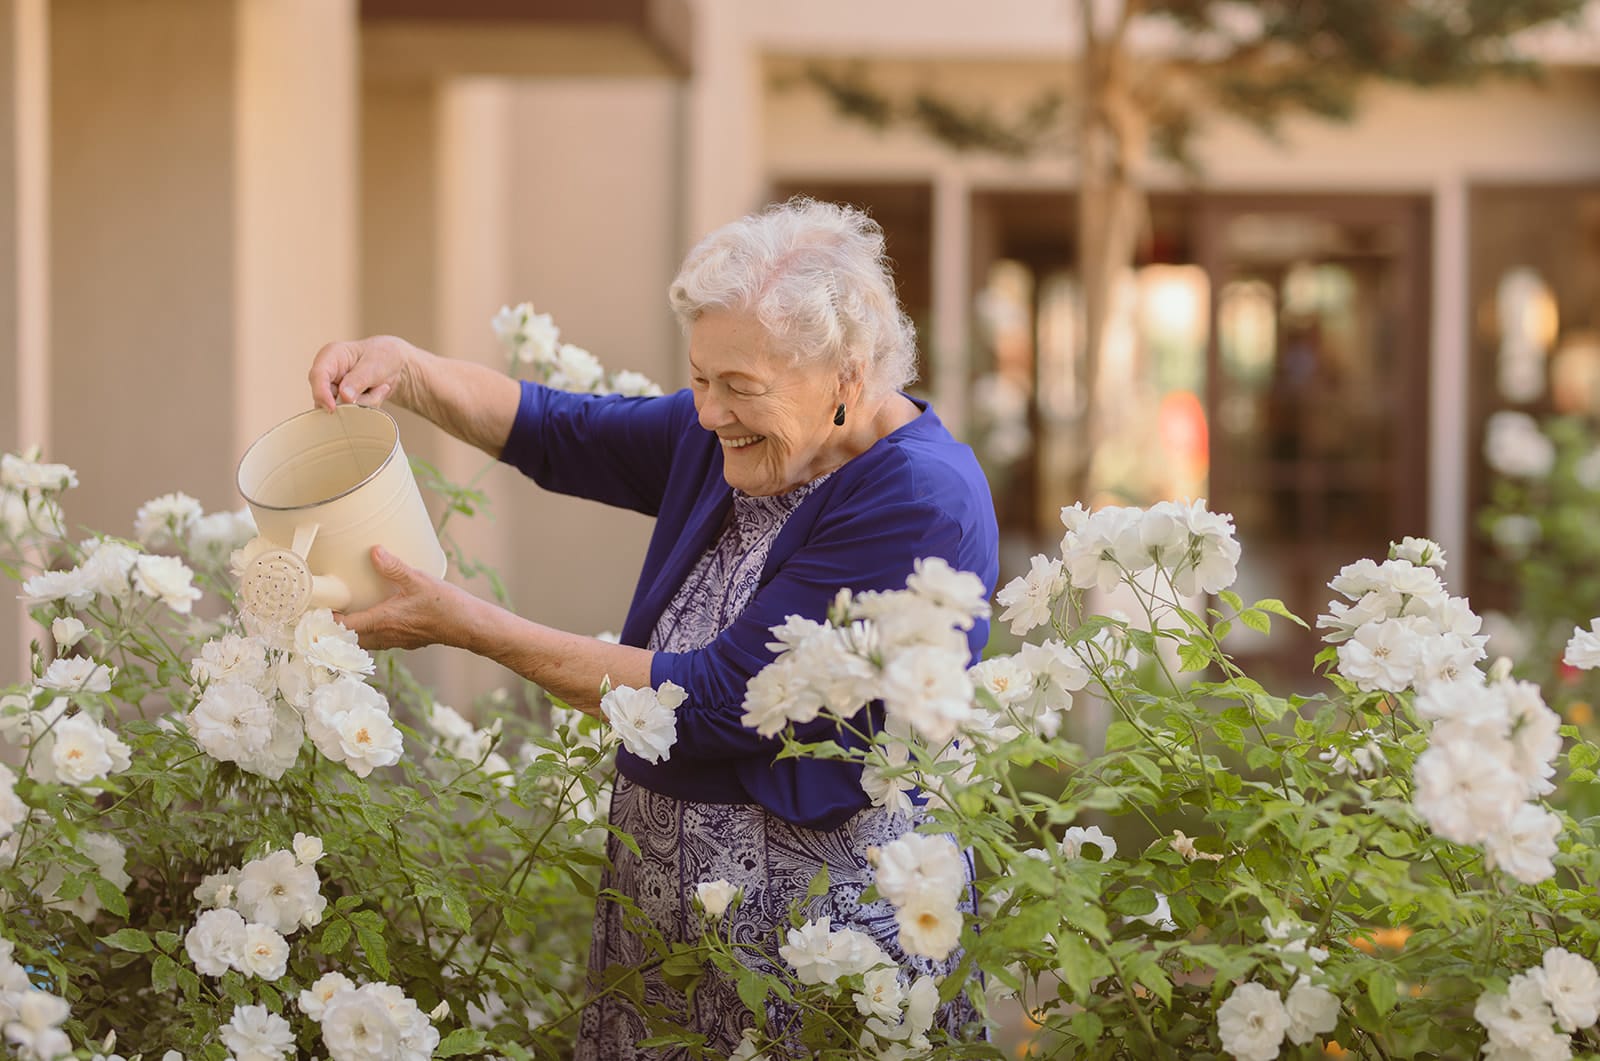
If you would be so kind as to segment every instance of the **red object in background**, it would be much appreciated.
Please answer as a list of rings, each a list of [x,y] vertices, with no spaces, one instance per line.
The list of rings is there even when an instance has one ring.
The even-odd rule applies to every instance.
[[[1180,462],[1186,477],[1197,483],[1203,481],[1208,470],[1209,456],[1209,433],[1207,417],[1199,397],[1190,391],[1180,390],[1167,393],[1162,398],[1158,409],[1157,424],[1161,448],[1174,459]]]

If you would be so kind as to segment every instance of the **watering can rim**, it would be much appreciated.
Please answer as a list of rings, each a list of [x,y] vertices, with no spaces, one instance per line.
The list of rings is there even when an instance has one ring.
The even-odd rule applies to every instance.
[[[245,451],[236,466],[235,483],[240,495],[250,506],[270,511],[289,512],[313,509],[348,496],[376,478],[387,468],[401,448],[398,420],[381,408],[353,403],[340,403],[334,415],[343,415],[344,409],[356,409],[380,415],[388,421],[393,433],[393,443],[381,464],[358,482],[338,493],[306,504],[284,506],[272,505],[257,501],[246,491],[241,480],[243,467],[253,451],[269,436],[286,426],[305,417],[330,415],[325,409],[315,408],[290,416],[262,433]]]

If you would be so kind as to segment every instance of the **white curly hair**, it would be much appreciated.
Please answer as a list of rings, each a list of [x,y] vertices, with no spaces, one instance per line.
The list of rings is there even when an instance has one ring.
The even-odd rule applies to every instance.
[[[883,395],[905,387],[917,378],[915,327],[899,305],[881,227],[868,214],[849,206],[796,197],[728,224],[707,235],[687,255],[668,293],[672,308],[686,330],[708,309],[753,314],[770,336],[774,350],[798,362],[817,361],[833,364],[848,378],[860,378],[868,394]]]

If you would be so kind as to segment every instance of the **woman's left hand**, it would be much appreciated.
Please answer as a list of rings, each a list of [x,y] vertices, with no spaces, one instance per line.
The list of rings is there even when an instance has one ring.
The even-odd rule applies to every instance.
[[[393,594],[378,604],[358,612],[342,614],[337,617],[347,628],[357,633],[362,647],[369,650],[392,648],[412,649],[434,644],[463,645],[470,613],[479,600],[461,588],[409,566],[381,546],[374,546],[370,553],[373,566],[394,588]]]

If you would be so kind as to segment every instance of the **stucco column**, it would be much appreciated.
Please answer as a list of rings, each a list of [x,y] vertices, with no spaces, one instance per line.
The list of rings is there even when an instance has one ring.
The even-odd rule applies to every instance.
[[[498,307],[507,300],[511,185],[515,176],[511,166],[511,87],[501,79],[457,79],[439,86],[434,165],[436,199],[433,240],[436,250],[435,315],[441,352],[503,369],[503,355],[489,323]],[[437,464],[446,477],[459,484],[475,483],[492,497],[491,511],[473,518],[454,516],[448,528],[468,559],[506,573],[509,560],[508,494],[516,476],[508,467],[495,465],[481,452],[451,438],[436,440]],[[492,661],[453,650],[439,657],[436,674],[439,695],[462,709],[473,696],[513,684],[514,679]],[[491,597],[489,582],[481,578],[464,581],[478,596]]]
[[[308,404],[303,375],[317,344],[354,327],[356,0],[55,0],[51,5],[51,361],[53,380],[48,400],[56,457],[78,468],[82,483],[69,516],[98,530],[128,534],[137,505],[157,494],[182,488],[212,510],[238,506],[233,470],[240,450],[259,430]]]
[[[693,77],[687,85],[684,235],[686,248],[707,232],[758,207],[765,192],[761,158],[760,108],[764,93],[761,83],[761,56],[748,28],[751,14],[745,0],[696,0],[693,13]]]
[[[927,350],[933,379],[933,397],[940,416],[954,434],[965,434],[971,351],[972,259],[971,230],[971,188],[961,171],[947,167],[935,174],[931,248],[932,270],[932,321]]]
[[[49,426],[45,399],[49,370],[47,351],[48,307],[46,216],[48,193],[48,17],[46,0],[0,0],[0,451],[13,452],[37,444],[49,451]],[[9,580],[0,581],[0,686],[20,681],[27,668],[28,621]]]

